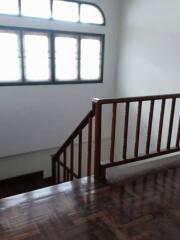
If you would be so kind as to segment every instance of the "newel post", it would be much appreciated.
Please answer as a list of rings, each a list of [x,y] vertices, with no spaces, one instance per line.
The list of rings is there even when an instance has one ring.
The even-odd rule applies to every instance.
[[[102,106],[98,99],[93,99],[93,107],[95,111],[95,143],[94,160],[94,174],[95,178],[100,178],[102,177],[101,164],[101,137],[102,113]]]
[[[52,178],[53,184],[56,184],[56,162],[54,158],[54,155],[51,155],[51,164]]]

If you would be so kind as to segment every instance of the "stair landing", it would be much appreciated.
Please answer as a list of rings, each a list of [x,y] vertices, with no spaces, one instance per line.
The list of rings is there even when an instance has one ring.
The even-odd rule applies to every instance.
[[[74,239],[83,240],[117,240],[115,239],[124,240],[175,240],[180,239],[180,166],[173,166],[172,167],[164,168],[148,172],[122,179],[114,182],[106,181],[100,181],[96,182],[93,177],[62,184],[0,200],[0,239],[5,240],[60,240],[70,240]]]

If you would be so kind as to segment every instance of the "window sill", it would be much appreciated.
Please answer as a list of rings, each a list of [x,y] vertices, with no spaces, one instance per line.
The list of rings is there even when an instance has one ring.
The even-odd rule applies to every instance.
[[[54,81],[48,82],[28,82],[14,83],[16,82],[10,83],[0,83],[0,87],[17,86],[30,86],[37,85],[35,86],[40,85],[68,85],[72,84],[70,85],[79,84],[92,84],[103,83],[103,80],[85,80],[83,81],[68,81],[52,82]]]

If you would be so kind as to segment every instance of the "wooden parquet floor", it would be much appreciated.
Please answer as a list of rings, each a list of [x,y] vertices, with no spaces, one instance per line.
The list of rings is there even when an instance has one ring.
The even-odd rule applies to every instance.
[[[161,169],[136,176],[130,177],[114,183],[106,181],[97,182],[92,178],[84,178],[80,180],[55,186],[0,200],[0,240],[70,240],[74,239],[81,240],[169,240],[180,240],[180,167],[175,166],[167,168]]]

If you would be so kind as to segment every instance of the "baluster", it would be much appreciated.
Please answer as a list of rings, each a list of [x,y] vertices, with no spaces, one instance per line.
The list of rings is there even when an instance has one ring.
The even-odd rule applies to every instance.
[[[171,112],[170,116],[169,129],[168,136],[167,145],[167,149],[170,149],[171,145],[172,131],[173,127],[174,115],[176,102],[176,98],[174,98],[172,99]]]
[[[162,99],[161,108],[160,118],[159,125],[158,139],[157,142],[157,151],[160,152],[161,147],[162,133],[163,128],[164,116],[165,109],[166,99]]]
[[[176,141],[176,146],[177,148],[180,147],[180,143],[179,145],[180,141],[180,117],[179,120],[178,129]]]
[[[68,181],[71,181],[71,170],[68,170]]]
[[[90,176],[91,174],[91,170],[92,154],[92,117],[90,117],[88,123],[88,152],[87,167],[87,176]]]
[[[78,158],[78,177],[81,178],[82,166],[82,130],[80,130],[79,133],[79,143]]]
[[[61,162],[60,158],[58,158],[57,163],[57,182],[60,183],[60,160]]]
[[[70,181],[71,172],[67,167],[67,181]]]
[[[116,119],[117,107],[117,103],[113,103],[112,114],[112,120],[111,135],[111,141],[110,156],[110,162],[114,163],[112,162],[114,162],[114,154],[115,146],[116,130]]]
[[[146,153],[148,156],[150,149],[151,136],[152,132],[152,124],[153,120],[154,108],[155,101],[153,100],[151,100],[150,109],[149,115],[148,126],[147,136],[146,149]]]
[[[69,180],[68,178],[69,174],[69,171],[67,167],[66,168],[66,182],[70,181]]]
[[[55,164],[55,172],[56,184],[58,184],[58,167],[59,169],[58,159],[56,157]]]
[[[126,102],[125,113],[125,118],[124,133],[124,137],[123,152],[123,159],[126,159],[127,155],[127,147],[128,133],[129,117],[129,111],[130,103],[128,102]]]
[[[52,170],[53,183],[56,184],[56,162],[53,156],[51,156],[51,161],[52,167],[51,166]]]
[[[71,161],[70,165],[71,167],[70,166],[71,170],[71,178],[70,176],[71,182],[73,180],[74,166],[74,141],[72,141],[71,146],[71,158],[70,162]]]
[[[135,157],[138,157],[139,145],[140,129],[141,121],[142,105],[142,101],[139,101],[138,106],[137,122],[136,129],[136,135],[135,148],[134,153]]]
[[[63,173],[63,179],[65,183],[66,180],[66,148],[64,151],[64,160]]]
[[[102,105],[98,103],[95,103],[95,144],[94,161],[94,174],[96,178],[102,177],[101,176],[101,133],[102,115]]]

